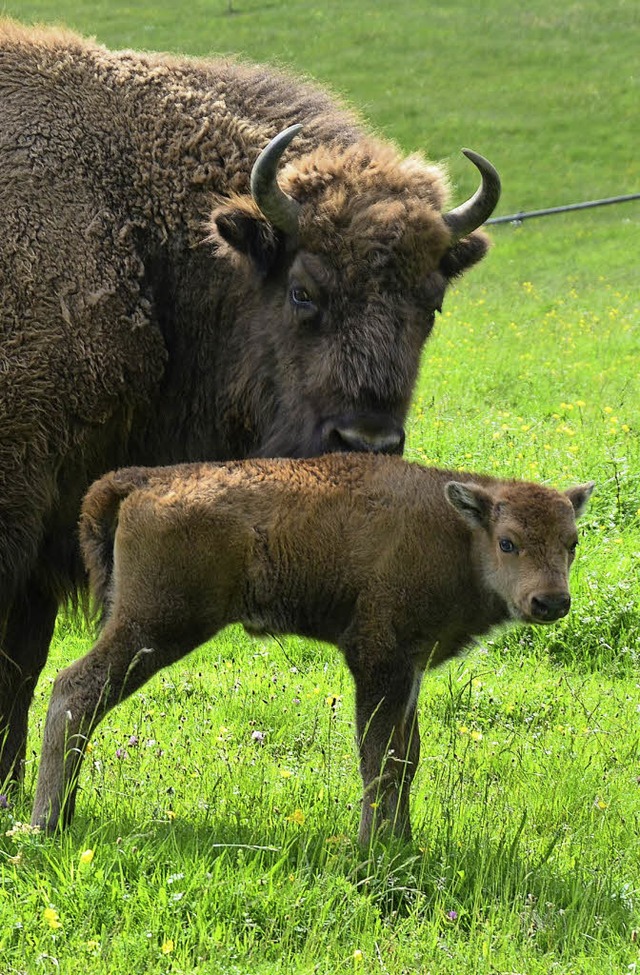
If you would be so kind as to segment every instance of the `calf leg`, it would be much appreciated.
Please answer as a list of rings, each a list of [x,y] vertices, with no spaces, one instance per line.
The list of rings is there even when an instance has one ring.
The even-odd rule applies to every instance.
[[[356,718],[360,755],[360,767],[363,784],[363,801],[359,832],[359,843],[368,845],[375,830],[387,830],[406,839],[411,839],[409,804],[410,785],[418,762],[420,748],[416,704],[422,674],[416,672],[408,658],[400,657],[383,668],[377,668],[370,673],[356,675]]]
[[[69,824],[73,815],[79,775],[87,741],[98,724],[110,709],[137,689],[160,669],[192,650],[195,644],[156,636],[135,624],[109,621],[94,648],[83,658],[61,672],[56,679],[46,720],[41,761],[31,824],[50,831]]]
[[[38,678],[45,663],[57,613],[57,600],[38,585],[26,585],[14,598],[0,623],[0,787],[12,780],[20,780],[23,776],[28,724],[28,713]]]

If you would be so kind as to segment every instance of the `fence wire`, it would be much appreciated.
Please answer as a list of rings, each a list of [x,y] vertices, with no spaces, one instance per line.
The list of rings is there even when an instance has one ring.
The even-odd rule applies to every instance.
[[[509,223],[518,224],[527,219],[591,208],[613,204],[621,203],[640,199],[640,193],[635,193],[592,201],[588,201],[531,211],[525,211],[514,214],[506,215],[488,219],[484,224],[491,225]]]

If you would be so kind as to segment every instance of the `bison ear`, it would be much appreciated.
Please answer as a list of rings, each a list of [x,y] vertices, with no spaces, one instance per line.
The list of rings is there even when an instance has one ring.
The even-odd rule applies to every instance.
[[[282,246],[281,234],[265,220],[236,207],[224,207],[214,213],[212,222],[219,236],[232,248],[249,258],[261,274],[267,275],[273,267]]]
[[[595,482],[588,482],[568,489],[564,492],[570,501],[574,509],[576,519],[580,519],[586,508],[589,499],[595,487]]]
[[[483,232],[475,232],[469,236],[458,241],[445,253],[440,262],[440,269],[447,279],[451,279],[460,275],[484,257],[490,245],[488,237]]]
[[[465,483],[450,481],[445,486],[445,495],[448,501],[462,517],[469,527],[475,530],[479,527],[487,528],[489,524],[493,505],[493,501],[489,494],[480,486],[472,483]]]

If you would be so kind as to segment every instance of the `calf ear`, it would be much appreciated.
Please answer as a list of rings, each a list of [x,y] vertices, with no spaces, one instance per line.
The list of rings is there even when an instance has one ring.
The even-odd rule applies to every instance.
[[[574,509],[576,519],[579,519],[583,514],[586,508],[587,503],[595,487],[595,482],[588,482],[568,489],[564,492],[570,501]]]
[[[445,486],[445,495],[450,504],[455,508],[469,526],[473,529],[480,527],[488,528],[493,506],[493,501],[489,494],[480,486],[472,483],[465,483],[450,481]]]
[[[215,241],[216,233],[232,248],[249,258],[261,274],[267,274],[273,268],[282,245],[281,234],[262,218],[251,214],[239,207],[220,207],[213,215],[211,223],[213,231],[209,239]]]

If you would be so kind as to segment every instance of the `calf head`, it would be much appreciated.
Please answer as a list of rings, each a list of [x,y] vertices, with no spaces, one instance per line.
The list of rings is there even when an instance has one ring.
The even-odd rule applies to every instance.
[[[562,493],[544,486],[519,482],[502,482],[489,487],[471,483],[449,482],[445,489],[446,497],[473,532],[474,554],[484,587],[504,601],[512,619],[532,623],[550,623],[566,615],[571,605],[568,577],[578,541],[576,521],[583,513],[594,486],[592,482],[571,488]]]
[[[446,188],[441,171],[416,157],[402,158],[393,147],[367,137],[351,145],[314,147],[285,166],[278,182],[275,177],[279,159],[301,126],[293,126],[275,138],[256,161],[251,178],[252,193],[226,201],[211,215],[212,240],[234,262],[241,287],[247,339],[237,382],[246,381],[245,401],[254,403],[253,421],[258,431],[254,453],[301,456],[337,450],[403,451],[404,424],[423,349],[450,280],[483,257],[489,242],[477,229],[488,217],[498,201],[500,182],[494,168],[480,156],[466,152],[482,174],[482,186],[471,200],[447,214],[442,212]]]

